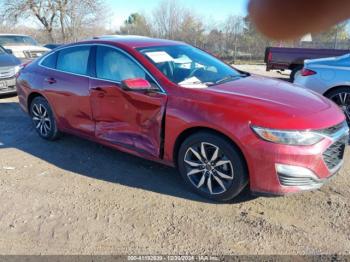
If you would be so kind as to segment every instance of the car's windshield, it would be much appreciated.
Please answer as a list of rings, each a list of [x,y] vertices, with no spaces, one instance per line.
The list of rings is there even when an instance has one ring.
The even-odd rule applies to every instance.
[[[173,46],[165,46],[155,47],[139,48],[138,50],[148,59],[171,81],[181,86],[191,88],[202,88],[234,80],[244,76],[245,75],[232,68],[209,54],[194,47],[187,45],[175,45]]]
[[[1,46],[0,47],[0,54],[2,54],[6,53],[5,49]]]
[[[39,44],[32,38],[28,36],[12,35],[0,35],[0,45],[33,45],[35,46]]]

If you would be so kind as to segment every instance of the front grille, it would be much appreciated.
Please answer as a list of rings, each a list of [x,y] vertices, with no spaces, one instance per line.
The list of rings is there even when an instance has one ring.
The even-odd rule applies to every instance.
[[[15,67],[13,66],[11,67],[0,67],[0,79],[9,78],[13,77],[15,74]]]
[[[34,59],[42,56],[45,52],[43,51],[24,51],[25,57],[29,59]]]
[[[4,89],[0,89],[0,94],[12,93],[16,92],[16,87],[14,86],[8,86],[8,87]]]
[[[346,135],[345,137],[337,141],[330,146],[323,154],[323,158],[329,170],[332,170],[339,165],[342,161],[343,160],[346,143],[348,142],[348,138]]]

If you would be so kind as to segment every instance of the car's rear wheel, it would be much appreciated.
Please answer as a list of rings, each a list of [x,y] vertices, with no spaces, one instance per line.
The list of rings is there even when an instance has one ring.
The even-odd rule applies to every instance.
[[[345,115],[347,119],[347,122],[350,126],[350,87],[340,87],[326,94],[326,96],[334,102],[341,108]]]
[[[232,199],[239,194],[248,183],[248,174],[244,159],[238,149],[229,141],[223,137],[209,132],[201,132],[190,136],[184,141],[180,147],[178,155],[178,168],[187,185],[188,185],[197,193],[207,198],[219,201],[227,201]]]
[[[57,128],[56,122],[54,117],[50,106],[46,99],[42,97],[35,97],[31,103],[30,109],[30,113],[35,128],[40,137],[41,137],[48,140],[54,140],[58,138],[59,136],[59,132]]]

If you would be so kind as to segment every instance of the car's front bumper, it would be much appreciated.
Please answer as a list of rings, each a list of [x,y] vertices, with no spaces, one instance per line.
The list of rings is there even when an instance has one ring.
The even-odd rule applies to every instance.
[[[319,188],[329,181],[329,179],[336,175],[342,166],[346,147],[349,139],[348,129],[344,128],[332,137],[327,138],[313,146],[291,146],[272,143],[260,140],[257,136],[255,141],[250,144],[252,150],[250,150],[251,154],[248,158],[248,166],[250,174],[250,187],[252,192],[256,194],[271,195],[283,195],[303,191],[314,190]]]
[[[16,93],[16,82],[15,77],[10,77],[12,78],[0,78],[0,95],[5,94],[9,94]]]

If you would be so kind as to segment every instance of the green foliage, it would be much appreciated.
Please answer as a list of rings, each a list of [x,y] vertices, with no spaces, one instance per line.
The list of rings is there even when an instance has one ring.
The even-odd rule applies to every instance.
[[[124,25],[120,28],[120,32],[117,32],[121,34],[137,35],[150,36],[152,35],[151,28],[147,21],[146,17],[141,14],[137,13],[132,13],[128,18],[128,19],[124,21]]]

